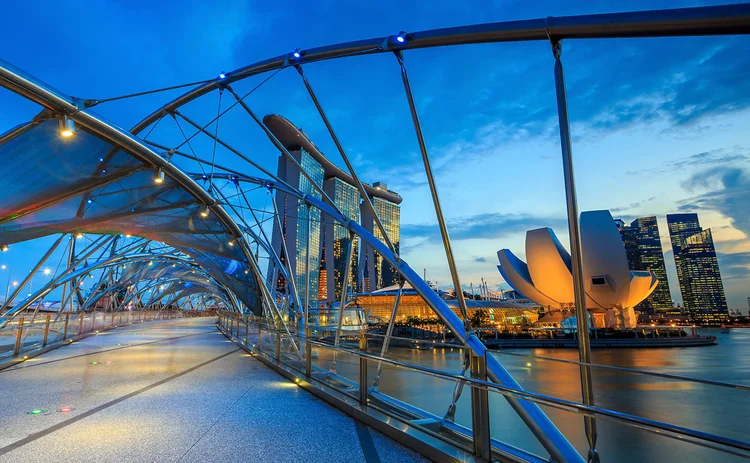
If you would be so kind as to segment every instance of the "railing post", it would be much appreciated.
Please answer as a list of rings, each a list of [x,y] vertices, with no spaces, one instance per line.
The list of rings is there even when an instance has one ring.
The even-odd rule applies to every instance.
[[[115,325],[115,313],[113,310],[111,317],[110,324],[110,328],[113,328]]]
[[[17,330],[15,343],[13,356],[16,357],[19,355],[21,347],[22,336],[23,330],[24,318],[23,316],[19,318]]]
[[[486,461],[491,461],[491,445],[489,411],[489,391],[485,388],[478,387],[471,385],[471,399],[472,421],[474,452],[477,457]],[[486,357],[476,355],[471,352],[471,377],[486,382],[487,378]]]
[[[359,402],[364,405],[367,403],[368,387],[367,357],[359,356]],[[367,339],[364,333],[360,337],[359,344],[360,351],[367,353]]]
[[[276,359],[278,364],[280,364],[281,344],[281,322],[277,320],[276,325],[276,330],[277,328],[276,337]]]
[[[244,321],[245,327],[245,345],[249,344],[248,343],[249,326],[248,317],[246,317]]]
[[[64,325],[63,338],[61,339],[65,340],[67,338],[67,334],[70,316],[69,312],[68,314],[66,314]]]
[[[305,328],[305,373],[308,378],[311,376],[312,364],[312,346],[310,341],[312,334],[312,330],[309,326]]]
[[[81,312],[79,312],[79,321],[78,336],[80,336],[82,334],[84,318],[85,318],[85,313]]]
[[[50,321],[51,317],[51,313],[46,315],[44,332],[43,334],[42,347],[46,347],[48,338]]]
[[[241,317],[238,317],[236,325],[236,336],[239,340],[240,336],[240,332],[241,326],[240,320],[241,322]]]
[[[92,323],[91,330],[92,332],[95,328],[95,323],[97,312],[95,307],[92,313]]]
[[[259,353],[262,351],[261,339],[262,335],[262,318],[259,318],[258,321],[257,345],[257,349]]]

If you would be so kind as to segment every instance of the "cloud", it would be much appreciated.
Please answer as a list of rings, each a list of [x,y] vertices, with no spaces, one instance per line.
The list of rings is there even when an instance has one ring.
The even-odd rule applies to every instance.
[[[484,263],[488,262],[488,259],[485,257],[479,256],[481,257],[475,257],[474,261],[480,263]]]
[[[737,145],[730,148],[721,148],[694,154],[679,160],[662,164],[654,168],[630,171],[626,172],[627,175],[639,176],[645,174],[661,174],[683,170],[698,167],[707,166],[726,165],[728,164],[735,165],[739,163],[750,163],[750,155],[747,154],[748,147]]]
[[[474,239],[495,239],[505,237],[514,234],[522,233],[532,229],[545,227],[556,228],[560,230],[566,229],[567,223],[563,218],[549,217],[538,217],[523,213],[513,214],[491,213],[485,213],[472,216],[448,219],[447,225],[451,239],[455,241]],[[402,224],[401,235],[407,240],[419,239],[423,242],[441,242],[441,238],[437,224]]]
[[[741,252],[732,254],[717,253],[717,257],[719,261],[721,274],[723,280],[742,280],[750,278],[750,252]]]
[[[706,210],[716,210],[731,220],[732,226],[750,236],[750,187],[750,175],[747,170],[736,167],[719,166],[702,171],[693,175],[683,182],[682,187],[691,192],[703,192],[680,202],[679,209],[683,211]]]

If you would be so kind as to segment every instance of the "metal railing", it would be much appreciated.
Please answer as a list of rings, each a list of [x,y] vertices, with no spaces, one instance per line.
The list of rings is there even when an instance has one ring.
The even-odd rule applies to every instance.
[[[486,357],[480,357],[464,349],[471,357],[471,377],[463,376],[428,367],[368,353],[366,335],[358,338],[359,348],[336,347],[328,343],[280,330],[256,317],[244,317],[235,313],[219,312],[218,326],[224,334],[273,366],[291,373],[298,384],[302,381],[326,394],[337,393],[345,395],[366,409],[375,410],[438,439],[460,451],[467,452],[480,459],[496,458],[505,461],[548,461],[531,452],[493,438],[489,426],[491,412],[490,394],[518,399],[581,416],[595,418],[622,426],[636,429],[727,454],[750,458],[750,443],[682,426],[540,393],[506,387],[487,380],[486,372]],[[373,383],[374,373],[380,363],[393,369],[462,384],[470,389],[469,402],[471,417],[470,422],[461,423],[447,420],[438,413],[410,403],[396,392],[385,393]],[[593,367],[622,369],[630,372],[731,387],[737,385],[723,384],[678,376],[595,364],[589,364]],[[332,370],[329,366],[334,354],[337,358],[338,369]],[[291,348],[292,338],[303,348],[296,350]],[[563,362],[577,364],[575,360]]]
[[[198,311],[168,310],[145,310],[143,311],[91,311],[55,314],[51,313],[36,315],[32,313],[15,318],[0,330],[0,368],[21,361],[50,349],[66,344],[90,335],[122,326],[151,321],[191,317],[205,315]]]

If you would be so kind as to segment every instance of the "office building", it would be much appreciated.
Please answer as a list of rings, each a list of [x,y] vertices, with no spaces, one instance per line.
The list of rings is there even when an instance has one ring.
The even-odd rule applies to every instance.
[[[630,225],[628,234],[632,236],[635,243],[632,260],[629,252],[628,259],[632,270],[648,270],[653,272],[659,281],[659,283],[651,295],[635,307],[638,310],[650,313],[657,311],[667,311],[672,309],[672,301],[658,226],[657,220],[655,216],[635,219]],[[626,253],[629,247],[626,242]]]
[[[303,132],[282,116],[276,115],[266,115],[263,120],[276,138],[296,157],[301,155],[315,173],[316,184],[320,178],[323,190],[345,217],[362,225],[382,240],[381,235],[368,211],[366,218],[361,212],[368,209],[362,205],[361,196],[352,177],[328,160]],[[317,237],[312,248],[311,269],[315,269],[311,276],[311,299],[332,302],[339,299],[343,290],[347,254],[350,242],[350,232],[331,217],[320,217],[320,211],[313,219],[313,234]],[[364,254],[360,248],[360,240],[354,237],[351,269],[347,286],[349,292],[356,292],[364,288],[372,290],[386,286],[397,280],[395,269],[382,262],[382,258],[368,246]],[[391,239],[398,248],[400,240],[400,204],[402,200],[398,194],[388,189],[385,184],[377,182],[373,185],[363,184],[365,191],[369,196]],[[288,169],[282,173],[281,154],[279,176],[295,186],[297,173]],[[284,216],[284,229],[296,227],[297,218]],[[369,285],[369,281],[378,282],[375,286]],[[304,294],[302,288],[298,286],[300,294]],[[368,268],[362,271],[363,262]],[[297,215],[303,219],[307,215]],[[289,171],[292,178],[286,177]],[[304,248],[296,253],[300,255]],[[301,278],[298,272],[297,281]]]
[[[309,208],[295,197],[279,191],[276,196],[276,205],[282,220],[282,230],[274,223],[272,241],[272,246],[283,262],[287,259],[295,273],[295,281],[301,303],[304,304],[304,296],[308,295],[311,306],[315,306],[318,299],[319,272],[320,262],[321,212],[316,208]],[[321,194],[310,181],[289,158],[282,154],[278,160],[278,176],[292,186],[315,198],[321,198]],[[303,148],[289,151],[290,153],[316,185],[322,188],[324,177],[324,170],[320,163]],[[282,293],[287,291],[287,283],[283,276],[269,271],[268,276],[275,279],[275,288]],[[285,256],[281,242],[283,238],[290,255]],[[306,287],[306,274],[309,268],[309,291]],[[308,247],[309,249],[309,267],[308,266]]]
[[[701,228],[696,214],[670,214],[667,218],[684,308],[695,320],[705,324],[714,324],[721,323],[726,317],[727,311],[727,304],[711,232]]]
[[[361,263],[362,269],[362,290],[366,292],[373,291],[399,283],[398,273],[395,268],[369,246],[363,245]],[[382,197],[373,197],[372,202],[375,211],[378,215],[397,253],[400,252],[400,207],[398,203]],[[365,229],[373,233],[382,243],[386,241],[368,209],[363,204],[362,209],[362,224]],[[381,182],[375,182],[374,187],[383,191],[387,191],[387,185]]]

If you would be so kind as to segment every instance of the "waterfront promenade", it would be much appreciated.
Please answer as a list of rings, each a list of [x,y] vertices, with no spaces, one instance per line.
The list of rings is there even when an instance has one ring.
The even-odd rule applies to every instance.
[[[5,400],[0,418],[0,462],[103,461],[121,462],[134,461],[213,461],[298,461],[357,462],[422,461],[419,455],[347,416],[277,374],[227,340],[215,327],[215,317],[152,322],[120,328],[94,336],[39,356],[0,372]]]

